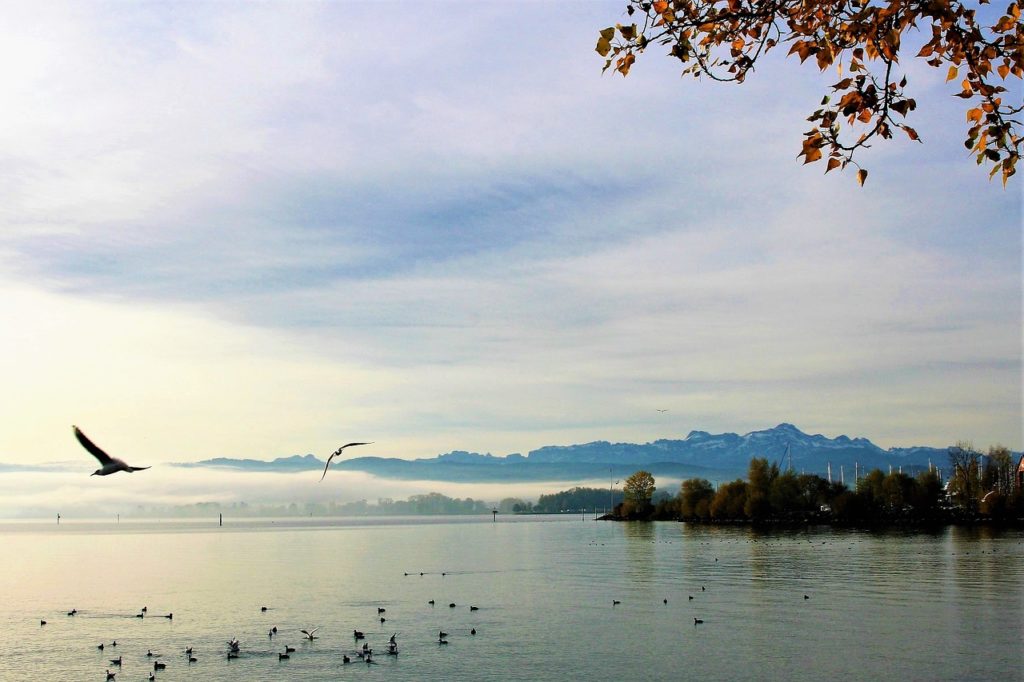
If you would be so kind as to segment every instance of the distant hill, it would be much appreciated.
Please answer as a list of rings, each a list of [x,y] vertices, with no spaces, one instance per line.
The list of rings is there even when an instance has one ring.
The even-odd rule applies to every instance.
[[[196,467],[221,467],[241,469],[253,471],[275,471],[279,472],[300,471],[324,468],[325,462],[310,454],[302,456],[297,455],[275,459],[271,461],[248,459],[217,458],[191,463],[176,463],[172,466],[191,468]]]
[[[745,477],[750,459],[762,456],[784,468],[791,466],[796,471],[824,475],[831,463],[833,479],[838,479],[842,470],[851,481],[857,466],[862,472],[876,468],[887,470],[891,466],[912,473],[927,467],[929,463],[945,467],[948,463],[947,449],[922,447],[882,449],[864,438],[850,438],[844,435],[835,438],[807,434],[791,424],[783,423],[773,428],[740,435],[734,433],[712,434],[702,431],[691,431],[685,439],[663,439],[643,444],[596,442],[565,446],[546,446],[528,453],[503,456],[455,451],[432,458],[410,460],[394,458],[360,457],[335,462],[331,468],[366,472],[383,478],[456,482],[507,482],[603,480],[610,477],[621,478],[642,467],[656,476],[679,478],[702,477],[719,481]],[[201,467],[226,467],[255,471],[299,471],[323,468],[325,462],[309,454],[276,459],[270,462],[260,460],[219,458],[176,466]]]

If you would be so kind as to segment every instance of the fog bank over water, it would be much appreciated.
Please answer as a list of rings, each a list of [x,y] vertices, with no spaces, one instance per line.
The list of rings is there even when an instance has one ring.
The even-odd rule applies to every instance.
[[[0,518],[48,518],[61,514],[62,519],[97,517],[119,515],[123,518],[160,511],[170,515],[183,514],[194,515],[194,505],[216,503],[229,510],[243,503],[249,507],[297,505],[299,512],[308,504],[338,505],[365,500],[373,505],[381,498],[399,500],[434,492],[453,498],[481,500],[494,505],[503,498],[514,497],[536,501],[538,496],[581,485],[608,487],[609,481],[536,482],[503,484],[487,483],[452,483],[437,481],[406,481],[383,479],[360,472],[333,470],[320,482],[321,471],[306,471],[295,473],[260,472],[256,473],[208,468],[199,475],[193,470],[158,465],[147,471],[103,477],[90,476],[91,469],[46,472],[32,471],[0,473]],[[679,482],[659,481],[659,488],[676,492]]]

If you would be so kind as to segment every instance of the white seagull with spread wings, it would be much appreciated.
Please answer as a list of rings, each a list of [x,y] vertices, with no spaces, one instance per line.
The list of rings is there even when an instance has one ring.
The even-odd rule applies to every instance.
[[[351,442],[353,443],[348,443],[340,447],[328,457],[323,474],[320,480],[322,481],[326,475],[329,466],[334,457],[342,453],[345,448],[353,446],[372,444],[374,442]]]
[[[129,465],[121,459],[115,458],[110,456],[90,440],[78,427],[73,425],[73,430],[76,438],[84,448],[97,458],[101,465],[101,468],[96,470],[92,475],[106,476],[121,471],[131,472],[143,470],[151,467],[134,467]]]

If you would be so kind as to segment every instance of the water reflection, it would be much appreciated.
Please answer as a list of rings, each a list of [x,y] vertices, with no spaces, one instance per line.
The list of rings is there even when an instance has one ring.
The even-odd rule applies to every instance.
[[[656,524],[644,522],[622,522],[627,558],[624,568],[626,577],[636,583],[647,583],[651,582],[657,567],[655,559],[655,536]]]
[[[921,533],[821,529],[773,532],[749,527],[710,527],[676,523],[492,522],[324,526],[188,532],[174,526],[117,532],[74,529],[57,532],[0,531],[9,562],[0,589],[0,618],[19,645],[17,654],[5,658],[4,679],[98,679],[106,660],[96,656],[96,642],[118,638],[130,670],[140,671],[146,650],[180,651],[186,640],[204,649],[198,667],[175,669],[176,678],[232,682],[245,679],[338,679],[341,651],[351,651],[353,627],[365,631],[372,646],[383,647],[392,632],[401,632],[402,656],[359,671],[394,680],[708,679],[1019,679],[1024,629],[1024,532],[960,528]],[[301,628],[321,627],[322,639],[302,645],[283,672],[265,633],[272,624],[293,635]],[[229,664],[222,660],[223,641],[238,636],[244,657]],[[173,622],[132,617],[142,605],[175,615]],[[452,634],[448,648],[436,646],[440,629]],[[388,623],[380,624],[376,608],[386,607]]]

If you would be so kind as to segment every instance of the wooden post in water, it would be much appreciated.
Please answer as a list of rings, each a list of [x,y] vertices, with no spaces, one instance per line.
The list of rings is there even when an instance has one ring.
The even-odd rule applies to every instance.
[[[492,512],[492,522],[496,522],[496,516],[498,512],[498,510],[497,509],[493,509]]]
[[[60,515],[61,514],[57,513],[56,519],[58,526],[60,522]]]
[[[219,515],[219,526],[221,526],[222,528],[223,522],[223,515],[221,512]]]

